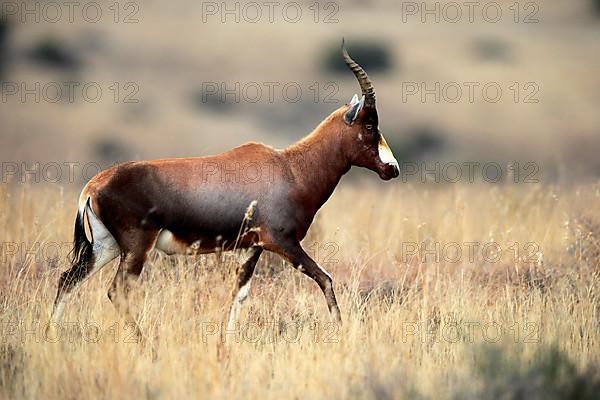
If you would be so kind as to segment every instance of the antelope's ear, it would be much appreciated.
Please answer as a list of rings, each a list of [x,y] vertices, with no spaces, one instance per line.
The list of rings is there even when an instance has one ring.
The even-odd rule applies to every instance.
[[[358,116],[358,114],[364,105],[365,97],[364,95],[359,101],[358,97],[355,93],[350,103],[350,108],[345,112],[344,116],[344,120],[347,125],[351,126]]]

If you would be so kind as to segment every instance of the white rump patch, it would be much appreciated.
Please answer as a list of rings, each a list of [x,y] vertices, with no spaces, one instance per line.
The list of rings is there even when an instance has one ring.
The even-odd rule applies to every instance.
[[[92,242],[94,258],[94,270],[100,268],[118,256],[119,250],[118,244],[105,226],[95,214],[91,207],[87,206],[85,211],[88,221]]]
[[[382,135],[381,135],[378,146],[378,151],[380,159],[383,163],[388,164],[395,165],[399,170],[399,165],[387,143]]]

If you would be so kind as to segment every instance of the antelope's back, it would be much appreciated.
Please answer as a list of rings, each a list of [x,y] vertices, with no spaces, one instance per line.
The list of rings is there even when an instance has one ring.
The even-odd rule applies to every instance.
[[[119,235],[119,227],[124,226],[147,230],[157,230],[166,229],[185,242],[203,241],[207,243],[220,236],[224,240],[234,240],[252,202],[256,202],[252,219],[252,226],[264,222],[264,210],[282,208],[287,202],[286,196],[289,192],[289,171],[279,151],[259,144],[251,143],[214,156],[133,162],[121,164],[102,172],[92,179],[82,194],[82,198],[91,197],[93,210],[110,231]]]

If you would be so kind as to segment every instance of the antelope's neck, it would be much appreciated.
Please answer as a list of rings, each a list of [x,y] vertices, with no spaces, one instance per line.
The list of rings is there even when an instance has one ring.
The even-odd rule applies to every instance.
[[[342,146],[342,137],[340,132],[317,128],[307,137],[283,150],[288,159],[291,170],[294,175],[295,189],[297,195],[305,206],[315,213],[328,199],[344,174],[352,167],[345,156]]]

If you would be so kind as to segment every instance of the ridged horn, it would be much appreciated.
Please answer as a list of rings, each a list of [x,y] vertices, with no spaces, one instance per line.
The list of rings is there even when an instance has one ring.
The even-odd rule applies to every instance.
[[[362,93],[365,97],[365,101],[364,105],[368,108],[375,108],[376,99],[375,95],[375,91],[371,82],[367,74],[362,67],[351,58],[346,50],[345,43],[344,39],[342,39],[342,55],[345,62],[352,71],[356,77],[358,81],[361,88]]]

